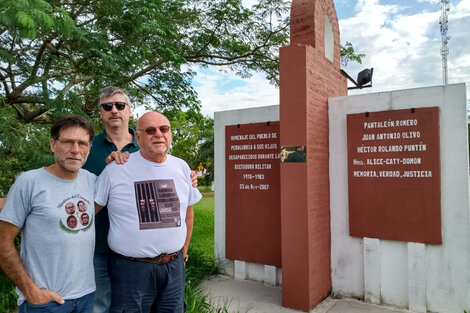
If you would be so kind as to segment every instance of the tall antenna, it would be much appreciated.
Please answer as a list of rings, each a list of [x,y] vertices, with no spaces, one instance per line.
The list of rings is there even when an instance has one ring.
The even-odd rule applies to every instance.
[[[450,36],[447,36],[448,26],[448,19],[447,12],[451,9],[447,7],[449,6],[450,0],[439,0],[441,5],[440,28],[442,43],[441,49],[442,63],[443,84],[446,85],[448,82],[448,75],[447,58],[449,51],[447,44],[450,39]]]

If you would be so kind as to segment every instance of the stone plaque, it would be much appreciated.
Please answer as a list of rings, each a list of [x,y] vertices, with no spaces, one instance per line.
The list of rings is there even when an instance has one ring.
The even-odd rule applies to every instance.
[[[439,143],[439,109],[435,107],[352,114],[347,115],[348,167],[348,181],[350,236],[439,244],[442,243],[441,230],[440,150]]]
[[[280,206],[280,192],[279,181],[280,177],[279,144],[279,122],[261,123],[225,126],[226,174],[226,258],[276,266],[281,267]]]

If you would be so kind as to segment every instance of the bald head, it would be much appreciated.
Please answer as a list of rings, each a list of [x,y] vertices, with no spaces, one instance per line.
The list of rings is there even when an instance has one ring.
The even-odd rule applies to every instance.
[[[166,155],[172,143],[172,139],[169,120],[162,114],[158,112],[147,112],[137,121],[137,127],[136,138],[139,145],[142,156],[148,160],[160,163],[166,160]]]
[[[162,114],[158,112],[147,112],[140,117],[137,122],[137,129],[138,129],[142,128],[140,126],[141,124],[145,124],[147,121],[148,120],[156,120],[165,121],[166,123],[166,125],[171,125],[167,117]]]

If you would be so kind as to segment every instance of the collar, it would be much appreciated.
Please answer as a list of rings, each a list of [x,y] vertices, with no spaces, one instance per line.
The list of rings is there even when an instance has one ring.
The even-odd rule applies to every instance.
[[[136,139],[135,132],[136,131],[130,128],[128,130],[131,135],[132,135],[133,139],[133,141],[127,145],[132,145],[136,147],[138,146]],[[102,135],[103,137],[103,141],[110,144],[115,144],[110,140],[108,138],[106,132],[106,130],[102,130],[104,131],[99,135]]]

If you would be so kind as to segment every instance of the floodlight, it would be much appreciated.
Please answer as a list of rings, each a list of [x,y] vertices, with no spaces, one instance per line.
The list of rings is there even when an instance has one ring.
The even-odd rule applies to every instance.
[[[357,82],[360,87],[364,87],[364,85],[365,85],[372,82],[373,70],[373,68],[369,69],[365,69],[358,73],[357,80]]]
[[[360,89],[369,87],[373,87],[372,86],[373,67],[369,69],[365,69],[358,73],[357,80],[357,82],[343,70],[342,69],[340,70],[341,74],[347,78],[349,80],[356,86],[354,87],[348,87],[348,90],[355,89]]]

